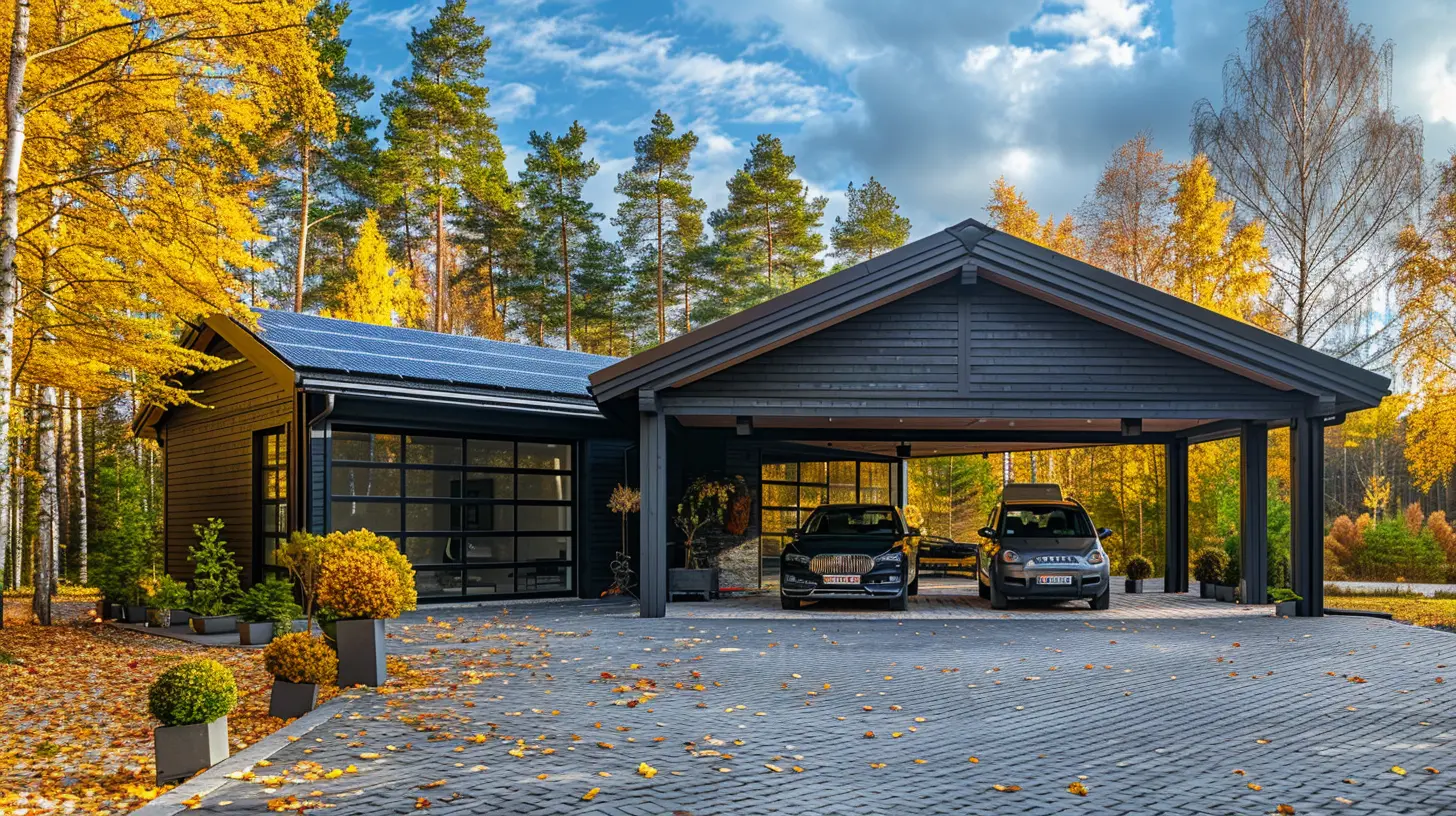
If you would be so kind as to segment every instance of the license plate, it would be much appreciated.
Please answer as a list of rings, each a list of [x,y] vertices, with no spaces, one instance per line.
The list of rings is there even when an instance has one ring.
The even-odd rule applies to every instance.
[[[856,585],[860,583],[860,576],[848,575],[827,575],[822,577],[825,584],[851,584]]]
[[[1038,577],[1038,584],[1045,585],[1071,585],[1073,581],[1072,576],[1062,575],[1044,575]]]

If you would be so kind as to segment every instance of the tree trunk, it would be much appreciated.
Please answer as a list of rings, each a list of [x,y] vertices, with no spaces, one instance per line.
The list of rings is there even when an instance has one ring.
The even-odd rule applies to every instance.
[[[301,167],[301,199],[299,225],[299,235],[295,278],[294,311],[299,313],[303,312],[306,272],[307,245],[310,220],[310,155],[311,141],[309,130],[306,126],[302,134],[300,147]]]
[[[435,217],[436,246],[435,259],[435,303],[434,330],[438,332],[444,332],[446,315],[445,305],[447,296],[445,276],[444,255],[444,209],[443,192],[437,194]]]
[[[765,221],[767,245],[767,266],[766,281],[770,290],[773,288],[773,273],[774,269],[773,248],[773,231],[771,219],[766,216]]]
[[[57,388],[48,385],[42,388],[37,412],[37,434],[39,445],[36,454],[36,467],[41,483],[36,566],[32,610],[39,625],[51,625],[51,602],[55,570],[55,554],[53,550],[56,520],[56,475],[54,469],[56,441],[57,442],[54,407],[57,397]]]
[[[659,163],[657,177],[656,197],[657,213],[656,219],[657,235],[657,300],[658,340],[659,344],[666,342],[665,294],[664,269],[663,222],[663,209],[661,185],[662,173],[662,167]]]
[[[563,205],[560,218],[560,249],[565,291],[565,346],[567,350],[571,350],[572,346],[573,312],[572,295],[572,279],[569,261],[568,242],[568,229],[565,209]],[[564,201],[564,180],[558,175],[558,193]]]
[[[72,506],[70,469],[72,460],[71,445],[71,421],[70,396],[68,392],[60,391],[56,415],[57,437],[55,470],[57,482],[57,509],[56,540],[63,546],[65,558],[57,557],[56,568],[58,578],[67,575],[72,549],[71,510]]]
[[[88,530],[89,524],[87,494],[87,467],[85,437],[83,431],[84,416],[82,402],[80,396],[74,396],[73,401],[72,440],[71,447],[74,457],[76,526],[73,541],[77,549],[78,563],[78,582],[83,585],[88,583],[89,576],[88,569],[89,553]]]
[[[28,39],[30,23],[30,0],[15,0],[13,27],[5,95],[6,139],[0,161],[0,298],[0,452],[9,450],[12,385],[14,359],[13,354],[15,313],[19,287],[17,267],[18,237],[18,186],[25,133],[25,112],[21,105],[25,74],[28,66]],[[0,518],[5,515],[12,498],[8,490],[0,490]],[[0,465],[8,482],[10,458]],[[7,546],[9,540],[0,540],[0,550]]]

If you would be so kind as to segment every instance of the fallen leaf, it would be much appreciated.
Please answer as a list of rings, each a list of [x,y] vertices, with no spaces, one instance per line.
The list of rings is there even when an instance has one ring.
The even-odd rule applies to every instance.
[[[999,792],[1016,792],[1021,790],[1020,785],[1010,785],[994,784],[993,789]]]
[[[597,796],[600,791],[600,788],[594,787],[581,796],[582,801],[591,801]]]
[[[1068,792],[1080,796],[1086,796],[1088,793],[1086,786],[1082,783],[1078,781],[1073,781],[1067,788]]]

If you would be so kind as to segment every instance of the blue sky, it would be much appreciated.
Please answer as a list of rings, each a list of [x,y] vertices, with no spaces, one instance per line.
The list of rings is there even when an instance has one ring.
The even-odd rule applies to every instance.
[[[1145,128],[1173,159],[1187,156],[1190,108],[1202,96],[1219,100],[1222,62],[1242,47],[1247,14],[1263,4],[1246,0],[1001,0],[894,2],[887,0],[646,0],[635,2],[472,1],[470,7],[493,41],[486,77],[510,168],[518,170],[530,130],[561,131],[579,119],[591,134],[590,148],[603,168],[587,194],[608,215],[615,211],[615,176],[630,164],[632,143],[659,106],[701,137],[694,163],[698,193],[712,208],[723,204],[725,180],[742,164],[754,136],[765,131],[781,136],[813,189],[830,197],[827,221],[843,211],[844,184],[875,175],[897,195],[918,236],[983,212],[990,182],[1003,173],[1042,211],[1061,214],[1080,204],[1115,146]],[[1395,99],[1402,113],[1424,119],[1428,158],[1445,158],[1456,145],[1456,8],[1451,0],[1351,0],[1351,17],[1396,42]],[[380,93],[407,69],[410,27],[425,27],[438,4],[358,0],[344,34],[354,40],[349,65],[373,78]]]

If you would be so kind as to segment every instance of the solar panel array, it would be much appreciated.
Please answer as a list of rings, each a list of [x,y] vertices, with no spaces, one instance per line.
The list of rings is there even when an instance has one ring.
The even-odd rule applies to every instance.
[[[258,310],[259,338],[295,369],[371,377],[523,391],[570,396],[588,396],[588,375],[616,361],[613,357],[473,337],[375,325],[282,311]]]

